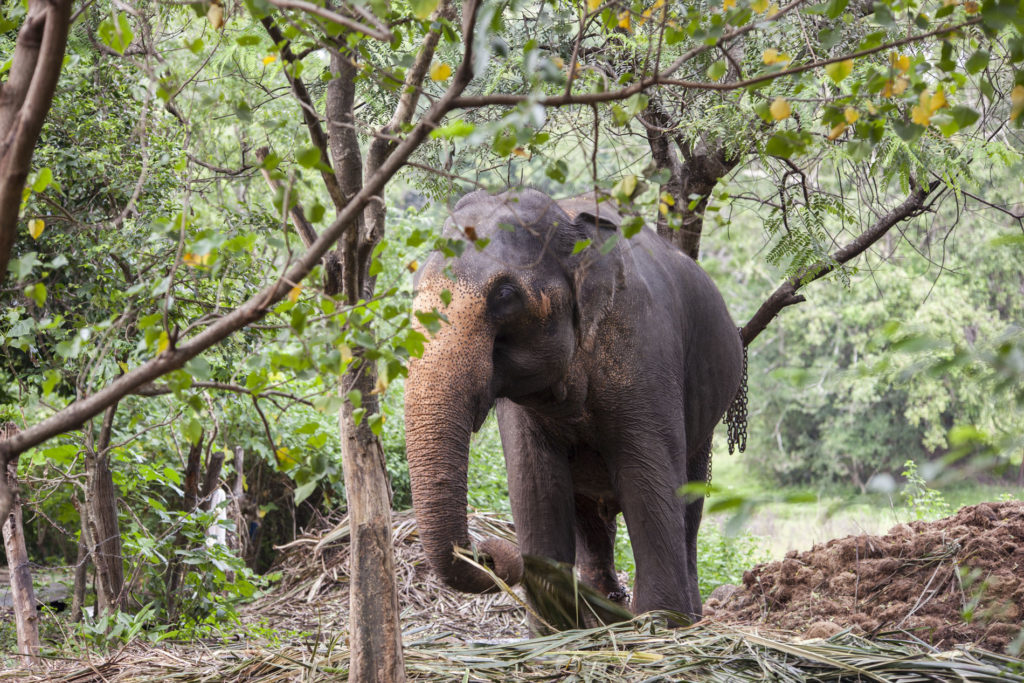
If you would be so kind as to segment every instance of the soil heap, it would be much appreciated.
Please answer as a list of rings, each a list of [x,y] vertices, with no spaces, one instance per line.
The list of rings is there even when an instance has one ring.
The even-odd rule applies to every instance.
[[[806,637],[826,637],[846,628],[868,635],[900,630],[943,649],[957,643],[973,643],[997,652],[1018,648],[1024,615],[1024,502],[1011,502],[972,505],[943,520],[896,525],[886,536],[851,536],[822,543],[804,552],[791,551],[783,561],[760,565],[745,573],[742,587],[715,591],[705,605],[705,617],[722,622],[757,624],[798,633]]]

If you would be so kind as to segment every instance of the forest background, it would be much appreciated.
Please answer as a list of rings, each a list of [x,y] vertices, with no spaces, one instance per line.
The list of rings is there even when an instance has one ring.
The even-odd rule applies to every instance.
[[[1009,3],[715,3],[674,8],[661,3],[446,3],[417,1],[328,6],[289,2],[162,4],[85,3],[75,9],[57,88],[32,159],[2,290],[0,418],[26,433],[148,363],[170,358],[162,372],[89,415],[37,439],[17,460],[27,545],[38,564],[77,569],[74,617],[98,607],[74,637],[113,642],[143,628],[154,637],[220,632],[230,623],[235,603],[265,588],[276,545],[349,504],[342,458],[379,439],[395,510],[410,506],[402,424],[402,376],[425,340],[410,321],[411,275],[430,250],[486,249],[474,236],[443,241],[438,233],[451,205],[469,189],[530,185],[560,198],[601,187],[630,215],[622,239],[644,219],[696,257],[720,287],[739,326],[757,318],[781,282],[792,286],[771,315],[782,312],[749,347],[749,439],[746,454],[728,457],[719,438],[709,510],[751,522],[753,534],[725,536],[713,514],[702,533],[703,590],[733,580],[754,560],[786,550],[765,538],[838,506],[857,528],[943,512],[942,501],[922,485],[921,473],[952,502],[1021,494],[1024,446],[1024,271],[1021,8]],[[304,281],[283,277],[406,142],[420,136],[398,173]],[[500,444],[490,421],[473,442],[469,503],[482,510],[508,511]],[[203,541],[214,520],[204,476],[236,493],[237,515],[223,524],[247,540],[239,553]],[[268,303],[238,332],[187,357],[174,354],[266,290]],[[14,79],[14,45],[34,6],[8,2],[0,29],[0,73]],[[663,50],[685,66],[674,82],[651,80]],[[440,314],[419,320],[427,329],[444,323]],[[574,82],[589,96],[566,96]],[[96,589],[86,590],[90,561]],[[822,533],[846,528],[830,520]]]

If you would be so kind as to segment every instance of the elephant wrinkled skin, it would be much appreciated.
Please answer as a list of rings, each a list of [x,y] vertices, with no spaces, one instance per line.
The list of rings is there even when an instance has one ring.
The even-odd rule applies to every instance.
[[[460,257],[447,260],[439,253],[432,254],[418,274],[415,310],[440,312],[447,319],[410,366],[406,389],[407,448],[415,511],[430,567],[452,587],[471,592],[494,590],[490,577],[454,557],[453,546],[470,547],[466,516],[469,441],[495,403],[507,468],[510,497],[521,552],[574,564],[583,581],[604,593],[622,595],[614,567],[615,517],[623,512],[637,563],[632,610],[669,609],[700,618],[701,602],[697,585],[696,538],[704,500],[687,501],[676,493],[682,484],[706,480],[712,432],[738,390],[743,354],[738,333],[713,282],[694,261],[646,228],[629,240],[617,235],[620,219],[609,202],[597,202],[593,196],[557,201],[534,189],[493,196],[477,191],[459,201],[445,227],[445,237],[490,241],[482,250],[468,244]],[[522,576],[520,549],[500,539],[489,539],[478,548],[490,557],[497,574],[511,584]],[[582,240],[590,240],[589,247],[573,253]]]

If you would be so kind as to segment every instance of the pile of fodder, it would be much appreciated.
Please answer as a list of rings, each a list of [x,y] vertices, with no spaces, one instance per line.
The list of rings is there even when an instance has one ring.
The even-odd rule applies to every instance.
[[[281,577],[266,594],[242,610],[245,621],[255,627],[270,627],[278,633],[335,633],[348,630],[349,602],[350,530],[348,518],[344,517],[331,528],[312,531],[281,547],[272,571],[281,573]],[[529,633],[524,607],[516,596],[500,592],[484,595],[464,594],[447,587],[429,570],[419,539],[416,521],[411,510],[393,513],[392,534],[402,627],[405,633],[429,635],[443,633],[462,639],[485,639],[496,640],[527,637]],[[477,543],[490,535],[515,541],[514,528],[506,518],[492,513],[474,512],[469,515],[470,538]]]
[[[804,552],[789,552],[783,561],[760,565],[745,573],[742,588],[714,593],[705,606],[705,615],[715,621],[761,625],[809,636],[826,636],[847,628],[870,637],[888,631],[899,631],[940,648],[969,643],[997,652],[1020,653],[1024,638],[1020,635],[1024,618],[1024,503],[1014,501],[967,506],[952,516],[933,522],[915,522],[897,525],[884,536],[853,536],[829,541]]]
[[[562,632],[535,639],[477,646],[470,643],[454,643],[440,635],[405,637],[405,670],[410,680],[528,681],[567,680],[605,682],[668,680],[733,683],[737,681],[964,681],[1024,683],[1024,660],[966,648],[942,652],[928,647],[884,638],[870,641],[845,631],[826,639],[792,642],[705,621],[688,628],[666,629],[660,615],[647,615],[609,627]],[[344,638],[327,638],[303,645],[238,643],[219,647],[200,644],[152,647],[135,644],[109,656],[78,663],[64,662],[46,672],[14,671],[0,674],[0,680],[130,683],[233,681],[252,683],[276,683],[286,681],[338,681],[347,678],[350,656]]]

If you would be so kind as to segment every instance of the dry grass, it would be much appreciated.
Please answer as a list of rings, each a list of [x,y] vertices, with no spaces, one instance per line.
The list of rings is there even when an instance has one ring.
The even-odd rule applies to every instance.
[[[941,652],[922,643],[915,644],[882,636],[870,641],[845,631],[825,640],[794,641],[789,637],[704,621],[688,628],[665,629],[663,615],[648,615],[609,627],[568,631],[526,640],[526,615],[515,597],[503,593],[476,597],[455,593],[438,584],[425,569],[412,516],[398,513],[394,523],[397,571],[401,593],[407,675],[414,680],[516,681],[559,680],[616,681],[669,680],[696,681],[1024,681],[1024,661],[966,648]],[[88,661],[51,659],[44,668],[0,673],[0,680],[141,683],[221,681],[336,681],[347,676],[347,600],[348,526],[344,519],[331,530],[302,537],[282,550],[281,580],[272,591],[245,610],[246,631],[233,642],[134,643],[115,653],[90,657]],[[471,519],[471,534],[511,536],[510,524],[494,516],[478,514]]]

